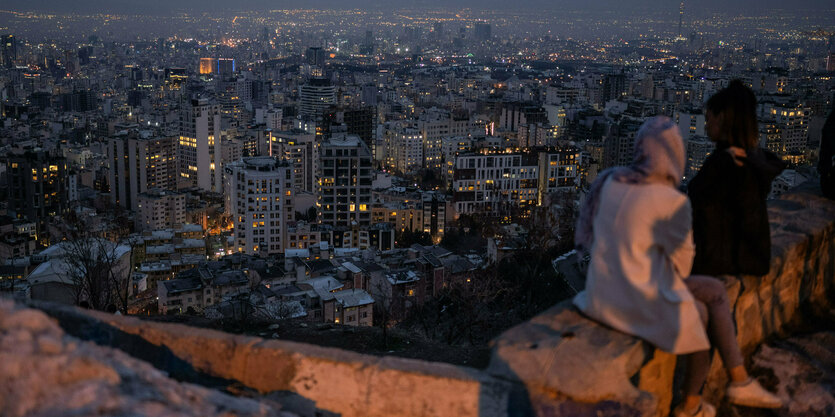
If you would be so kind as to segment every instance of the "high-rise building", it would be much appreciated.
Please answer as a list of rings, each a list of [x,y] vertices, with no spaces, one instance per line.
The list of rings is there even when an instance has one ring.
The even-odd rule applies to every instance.
[[[235,70],[235,60],[231,58],[217,58],[217,74],[223,77],[230,77],[234,74]]]
[[[387,131],[385,136],[386,148],[386,166],[390,168],[404,173],[413,172],[423,167],[424,160],[423,155],[424,140],[420,131],[414,128],[406,127],[396,127]]]
[[[181,187],[196,187],[208,191],[220,193],[222,189],[223,176],[221,169],[221,157],[222,153],[221,138],[221,110],[219,105],[210,103],[207,99],[197,99],[188,101],[181,111],[180,118],[180,132],[178,152],[180,183]]]
[[[490,40],[492,36],[492,27],[489,23],[478,22],[480,23],[475,23],[474,30],[475,37],[477,40],[484,41]]]
[[[766,105],[766,114],[761,119],[760,129],[761,135],[761,144],[767,149],[777,154],[786,161],[798,163],[804,159],[807,148],[809,121],[811,112],[811,108],[801,105]]]
[[[603,75],[603,84],[601,94],[602,99],[601,102],[605,104],[607,101],[620,99],[625,95],[627,86],[626,75],[622,72],[620,73]]]
[[[152,136],[149,132],[132,132],[108,139],[107,154],[110,167],[109,171],[110,197],[111,202],[136,212],[139,207],[138,195],[154,188],[175,190],[177,186],[177,138]]]
[[[453,196],[457,212],[463,214],[480,214],[490,216],[511,216],[543,203],[545,196],[557,190],[574,188],[579,175],[581,151],[574,148],[534,152],[508,153],[469,153],[456,156],[453,183]]]
[[[3,35],[0,39],[0,59],[0,63],[2,63],[2,66],[6,68],[11,68],[15,66],[17,59],[17,43],[15,37],[12,35]]]
[[[618,123],[611,126],[608,133],[604,139],[604,159],[601,169],[616,166],[626,166],[630,165],[634,157],[635,138],[643,121],[637,119],[625,118]]]
[[[199,74],[203,75],[207,75],[215,73],[217,66],[215,58],[205,57],[207,58],[200,58],[199,65]]]
[[[66,159],[49,153],[45,151],[37,150],[13,151],[9,152],[5,159],[7,183],[7,207],[9,215],[19,219],[25,219],[36,224],[38,242],[42,244],[49,244],[49,238],[46,232],[46,225],[51,218],[62,214],[67,208],[67,166]]]
[[[319,47],[309,47],[306,54],[306,58],[308,65],[315,66],[323,70],[325,66],[326,52],[323,48]]]
[[[280,108],[273,108],[266,111],[264,117],[266,128],[276,131],[281,130],[282,123],[283,117],[283,110]]]
[[[300,88],[300,92],[299,115],[305,117],[313,117],[320,116],[327,108],[336,103],[336,87],[332,85],[328,79],[322,78],[311,78],[308,82]]]
[[[370,55],[374,53],[374,40],[373,33],[370,29],[365,32],[365,37],[364,42],[362,45],[361,52],[365,54]]]
[[[378,89],[376,85],[372,84],[362,86],[361,99],[362,104],[369,106],[377,107],[377,99]]]
[[[686,148],[686,161],[685,180],[689,181],[698,173],[707,157],[713,152],[715,145],[711,140],[702,134],[700,135],[693,135],[688,138],[685,138]]]
[[[422,204],[423,232],[429,233],[433,238],[438,243],[443,236],[447,219],[446,208],[446,201],[444,195],[433,192],[422,193]]]
[[[62,110],[66,112],[83,112],[96,110],[98,106],[97,96],[93,90],[78,90],[70,93],[64,93],[59,96],[59,102]]]
[[[244,158],[240,161],[228,164],[224,168],[224,181],[226,204],[226,212],[231,215],[233,222],[233,238],[236,251],[251,254],[269,254],[284,253],[287,241],[287,222],[294,220],[293,170],[291,164],[276,157],[260,156]]]
[[[323,127],[327,130],[326,135],[330,134],[335,126],[343,126],[348,135],[357,135],[372,149],[376,131],[376,108],[372,106],[365,106],[358,108],[341,108],[333,107],[324,113],[323,123]]]
[[[371,222],[371,193],[373,173],[371,153],[366,144],[356,136],[346,136],[342,137],[333,137],[322,144],[320,151],[320,202],[321,222],[336,227],[369,226]]]
[[[301,191],[311,193],[316,193],[318,184],[319,144],[314,134],[298,130],[284,131],[271,132],[269,154],[291,161],[294,173],[294,180],[293,187],[295,191]]]
[[[701,112],[691,111],[680,111],[675,114],[676,121],[681,132],[684,140],[687,140],[696,136],[706,136],[705,127],[705,116]]]
[[[156,188],[140,194],[137,196],[138,204],[136,218],[137,228],[142,231],[147,230],[157,230],[174,228],[186,223],[186,195],[169,190]]]

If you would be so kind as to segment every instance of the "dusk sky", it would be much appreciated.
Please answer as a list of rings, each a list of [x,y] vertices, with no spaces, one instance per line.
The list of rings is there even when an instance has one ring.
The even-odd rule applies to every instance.
[[[468,7],[480,9],[490,8],[527,10],[534,9],[613,10],[677,9],[679,1],[669,0],[598,0],[590,2],[581,0],[524,0],[513,2],[497,0],[454,0],[448,1],[428,0],[401,2],[373,0],[350,0],[346,1],[328,0],[279,0],[275,1],[261,0],[190,0],[180,1],[150,0],[138,2],[131,0],[85,0],[75,1],[53,0],[12,0],[4,2],[3,9],[20,11],[91,12],[101,11],[120,12],[139,12],[160,13],[171,11],[272,9],[287,8],[367,8],[375,9],[386,8],[451,8]],[[779,0],[704,0],[687,4],[689,11],[700,14],[716,11],[729,12],[747,12],[771,8],[785,8],[787,2]],[[806,9],[821,10],[835,10],[835,3],[827,0],[796,0],[791,2],[792,10]]]

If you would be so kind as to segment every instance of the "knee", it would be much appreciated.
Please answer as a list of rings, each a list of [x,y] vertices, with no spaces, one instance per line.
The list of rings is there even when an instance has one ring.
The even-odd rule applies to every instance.
[[[711,304],[728,304],[729,301],[727,291],[723,282],[717,279],[711,279],[708,289],[709,297]]]
[[[702,276],[698,278],[698,288],[699,298],[708,305],[713,305],[725,303],[728,303],[728,295],[723,281],[713,277]]]

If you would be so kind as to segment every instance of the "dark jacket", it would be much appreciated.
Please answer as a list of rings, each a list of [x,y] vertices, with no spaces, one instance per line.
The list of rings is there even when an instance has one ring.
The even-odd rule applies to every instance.
[[[737,166],[728,151],[726,144],[718,143],[717,148],[705,161],[700,171],[688,184],[688,192],[693,210],[693,224],[696,252],[692,274],[713,275],[765,275],[769,272],[771,250],[769,222],[766,207],[766,201],[773,180],[785,168],[785,164],[774,154],[759,148],[748,150],[742,166]]]

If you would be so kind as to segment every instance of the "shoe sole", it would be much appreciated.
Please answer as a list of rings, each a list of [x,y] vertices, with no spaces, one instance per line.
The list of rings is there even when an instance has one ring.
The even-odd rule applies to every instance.
[[[770,409],[778,409],[783,407],[783,403],[776,405],[766,404],[764,403],[752,401],[739,400],[739,399],[728,398],[729,403],[736,405],[753,408]]]

